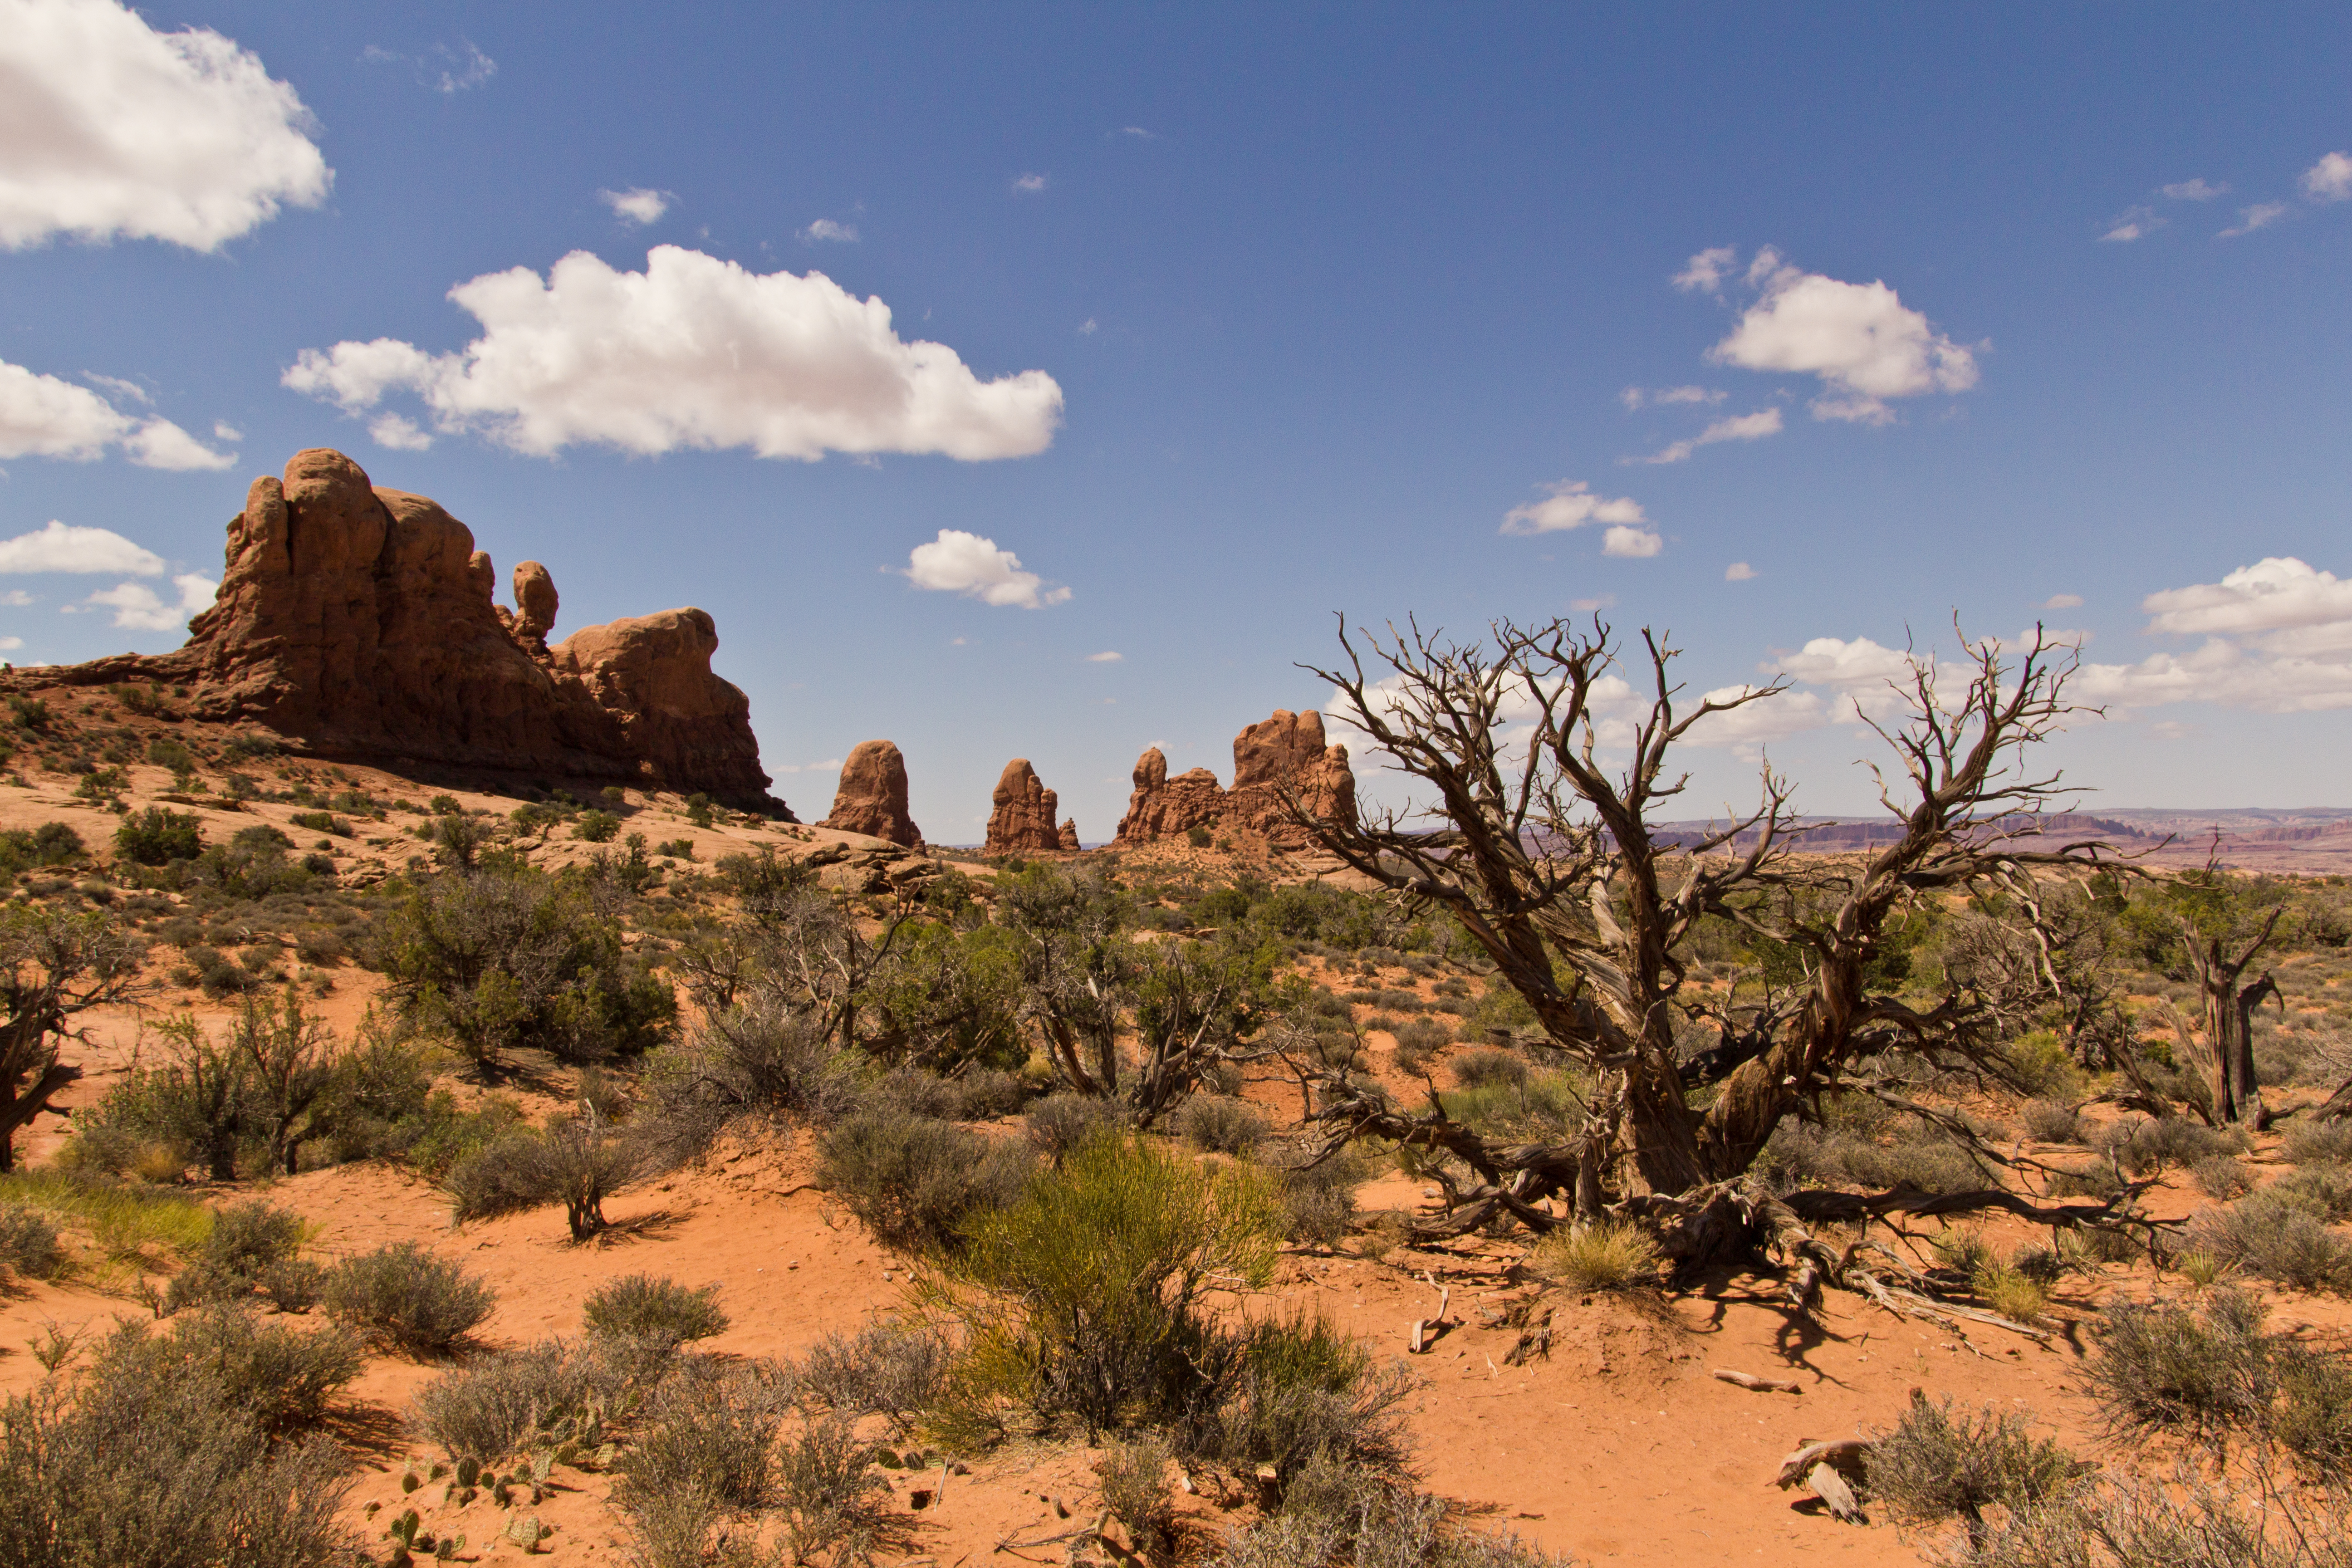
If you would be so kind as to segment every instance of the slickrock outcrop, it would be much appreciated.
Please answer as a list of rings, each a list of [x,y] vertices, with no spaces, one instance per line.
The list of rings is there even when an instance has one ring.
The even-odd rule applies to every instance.
[[[985,853],[1003,854],[1041,851],[1056,852],[1064,847],[1060,831],[1055,826],[1058,803],[1055,792],[1045,787],[1028,760],[1016,757],[1006,765],[992,795],[992,809],[984,843]]]
[[[1327,745],[1321,714],[1311,710],[1302,714],[1276,710],[1268,720],[1244,728],[1234,742],[1234,783],[1227,796],[1229,819],[1264,834],[1272,844],[1297,848],[1310,842],[1307,831],[1293,820],[1281,797],[1286,785],[1295,794],[1300,805],[1313,816],[1352,818],[1355,812],[1354,784],[1345,746]]]
[[[1218,821],[1225,807],[1225,795],[1211,771],[1197,768],[1171,780],[1163,753],[1156,746],[1144,752],[1133,771],[1130,804],[1118,828],[1115,841],[1127,846],[1180,835],[1195,826],[1206,826]]]
[[[922,836],[908,813],[907,772],[899,749],[887,739],[858,742],[844,762],[831,814],[818,826],[838,830],[861,833],[908,847],[921,845]]]
[[[1286,783],[1307,811],[1319,817],[1351,818],[1355,812],[1354,783],[1344,745],[1327,745],[1320,714],[1312,710],[1300,714],[1277,710],[1267,721],[1246,727],[1234,740],[1234,786],[1224,791],[1207,769],[1196,769],[1171,780],[1165,758],[1156,747],[1146,751],[1135,767],[1129,806],[1118,829],[1117,843],[1133,845],[1181,834],[1192,827],[1214,825],[1255,830],[1278,847],[1305,847],[1310,841],[1307,831],[1292,821],[1281,797]]]
[[[690,608],[583,630],[541,664],[557,599],[544,567],[516,574],[523,614],[508,617],[493,604],[494,569],[467,528],[431,499],[373,486],[361,467],[341,453],[319,447],[297,454],[280,477],[255,479],[244,511],[229,524],[226,567],[215,604],[192,620],[188,644],[173,655],[107,658],[58,672],[71,684],[155,679],[190,688],[190,711],[209,721],[257,721],[323,754],[390,762],[414,761],[621,782],[706,794],[731,805],[772,810],[742,693],[709,668],[717,639],[709,616]]]

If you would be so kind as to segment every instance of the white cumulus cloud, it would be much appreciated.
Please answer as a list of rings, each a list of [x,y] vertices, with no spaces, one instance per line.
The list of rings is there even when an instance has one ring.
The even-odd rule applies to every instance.
[[[67,525],[53,519],[44,528],[0,542],[0,574],[127,574],[144,576],[161,575],[166,568],[163,558],[119,534],[104,528]]]
[[[430,448],[433,439],[410,419],[397,413],[385,413],[370,421],[368,426],[371,437],[379,445],[394,450],[425,450]]]
[[[598,191],[598,199],[624,221],[640,226],[648,226],[659,220],[668,210],[671,199],[667,193],[649,188],[633,188],[624,191],[605,189]]]
[[[2152,617],[2147,629],[2155,634],[2261,637],[2263,646],[2282,651],[2352,650],[2352,580],[2343,580],[2293,557],[2272,557],[2228,574],[2217,583],[2155,593],[2145,599],[2141,608]]]
[[[1883,424],[1894,416],[1885,401],[1937,391],[1957,393],[1976,385],[1979,372],[1971,351],[1933,330],[1926,315],[1903,305],[1895,290],[1880,281],[1856,285],[1789,266],[1769,247],[1757,255],[1746,276],[1761,292],[1732,332],[1707,353],[1712,361],[1757,371],[1807,374],[1819,376],[1826,391],[1811,405],[1815,417]]]
[[[2314,202],[2334,202],[2352,199],[2352,153],[2337,151],[2326,153],[2301,175],[2299,184],[2305,196]]]
[[[302,352],[282,384],[358,414],[399,389],[415,393],[444,433],[477,432],[518,452],[547,457],[572,444],[600,444],[643,455],[742,447],[766,458],[815,460],[826,453],[937,453],[971,461],[1033,455],[1050,445],[1064,406],[1059,384],[1037,369],[983,382],[945,344],[899,339],[883,300],[856,299],[820,272],[758,274],[700,252],[666,245],[650,250],[645,272],[620,272],[584,250],[562,258],[543,279],[528,267],[477,277],[449,293],[485,330],[463,350],[436,355],[391,338]]]
[[[275,217],[283,203],[313,207],[325,198],[333,176],[311,139],[312,120],[290,85],[272,79],[257,57],[208,28],[161,34],[117,0],[0,0],[0,247],[26,247],[60,234],[97,242],[117,237],[153,238],[207,252]]]
[[[231,466],[234,457],[212,451],[179,426],[159,417],[140,417],[124,414],[90,389],[0,361],[0,460],[28,455],[87,461],[100,458],[108,447],[120,447],[136,465],[166,469],[221,469]]]
[[[1739,707],[1704,717],[1687,733],[1693,744],[1730,748],[1745,752],[1828,723],[1830,717],[1824,699],[1817,692],[1784,689],[1771,695],[1759,697]],[[1702,697],[1705,701],[1728,702],[1758,689],[1743,684],[1709,690]]]
[[[1626,525],[1612,525],[1606,529],[1604,535],[1603,554],[1612,557],[1643,559],[1656,556],[1664,548],[1660,534],[1649,529]]]
[[[1729,441],[1754,441],[1780,433],[1783,428],[1783,414],[1779,407],[1769,407],[1755,413],[1719,419],[1709,424],[1698,436],[1675,442],[1654,455],[1623,461],[1654,465],[1674,464],[1685,460],[1700,447]]]
[[[1033,609],[1068,601],[1073,593],[1067,586],[1046,587],[1039,574],[1024,570],[1016,553],[999,549],[992,540],[963,531],[941,529],[935,541],[913,548],[904,574],[919,588],[957,593],[993,605]]]
[[[112,608],[114,626],[145,630],[168,630],[184,626],[190,617],[213,605],[218,584],[199,574],[190,574],[173,578],[179,594],[176,603],[164,601],[153,589],[141,583],[125,582],[111,589],[94,592],[84,601],[84,605]]]
[[[1644,525],[1648,521],[1640,504],[1630,498],[1604,498],[1592,493],[1587,481],[1565,479],[1541,487],[1549,492],[1545,500],[1518,506],[1507,513],[1499,531],[1507,535],[1530,535],[1571,530],[1596,522],[1631,527]]]

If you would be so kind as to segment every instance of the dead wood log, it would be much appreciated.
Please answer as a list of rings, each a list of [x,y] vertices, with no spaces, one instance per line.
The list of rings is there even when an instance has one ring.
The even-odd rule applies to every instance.
[[[1806,1478],[1814,1467],[1823,1463],[1858,1477],[1864,1473],[1868,1453],[1875,1445],[1875,1439],[1851,1438],[1803,1444],[1784,1458],[1776,1478],[1776,1484],[1784,1490]]]
[[[1801,1394],[1801,1386],[1797,1381],[1762,1377],[1735,1370],[1717,1368],[1710,1373],[1715,1379],[1754,1391]]]

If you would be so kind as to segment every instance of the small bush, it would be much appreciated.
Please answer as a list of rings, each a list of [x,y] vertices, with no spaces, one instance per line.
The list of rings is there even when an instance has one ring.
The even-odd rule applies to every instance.
[[[63,1270],[66,1261],[56,1225],[48,1215],[37,1209],[16,1203],[0,1204],[0,1263],[14,1274],[26,1279],[51,1279]]]
[[[813,1553],[830,1551],[835,1563],[870,1561],[873,1549],[880,1543],[890,1515],[888,1486],[876,1471],[874,1447],[859,1440],[849,1419],[834,1415],[803,1421],[799,1435],[784,1444],[776,1457],[775,1474],[785,1522],[785,1538],[793,1562],[807,1562]]]
[[[944,1122],[885,1106],[852,1116],[821,1135],[817,1175],[885,1245],[911,1251],[953,1247],[974,1216],[1011,1202],[1026,1178],[1030,1160],[1020,1149]]]
[[[2020,1110],[2021,1121],[2029,1137],[2045,1142],[2080,1143],[2084,1140],[2081,1118],[2072,1106],[2061,1101],[2036,1099],[2026,1101]]]
[[[717,1284],[692,1290],[667,1279],[632,1274],[611,1281],[593,1292],[583,1303],[583,1326],[591,1337],[623,1340],[667,1353],[683,1343],[720,1334],[730,1326],[730,1317],[719,1307]]]
[[[2241,1162],[2232,1157],[2217,1155],[2197,1162],[2190,1170],[2200,1190],[2211,1197],[2225,1201],[2242,1197],[2252,1189],[2252,1175]]]
[[[1886,1503],[1898,1518],[1912,1522],[1931,1522],[1958,1517],[1974,1526],[1981,1525],[1983,1507],[1997,1503],[2012,1510],[2030,1508],[2059,1494],[2077,1473],[2074,1458],[2052,1439],[2033,1439],[2021,1416],[1987,1408],[1980,1415],[1955,1415],[1950,1398],[1934,1404],[1916,1389],[1903,1418],[1866,1453],[1867,1488],[1873,1497]]]
[[[2201,1315],[2171,1302],[2117,1302],[2108,1305],[2087,1379],[2110,1429],[2117,1437],[2177,1434],[2209,1442],[2257,1422],[2268,1405],[2261,1305],[2238,1291],[2219,1287],[2210,1291]]]
[[[1638,1226],[1624,1222],[1606,1221],[1588,1226],[1557,1227],[1539,1241],[1530,1254],[1528,1262],[1537,1271],[1571,1289],[1595,1292],[1630,1289],[1656,1284],[1660,1254],[1653,1238]]]
[[[1265,1119],[1244,1100],[1203,1095],[1188,1100],[1175,1117],[1175,1131],[1194,1147],[1204,1151],[1247,1157],[1268,1135]]]
[[[1028,1140],[1050,1158],[1058,1161],[1073,1149],[1097,1133],[1126,1125],[1126,1114],[1118,1105],[1106,1099],[1070,1092],[1052,1094],[1029,1107],[1024,1119]]]
[[[1341,1150],[1315,1164],[1297,1166],[1273,1165],[1279,1185],[1279,1224],[1284,1240],[1328,1248],[1350,1232],[1359,1213],[1353,1192],[1369,1175],[1364,1160],[1351,1150]]]
[[[582,812],[573,823],[573,837],[584,842],[603,844],[613,840],[618,833],[621,825],[618,817],[608,812],[593,808]]]
[[[175,1322],[171,1333],[157,1342],[167,1352],[212,1374],[229,1404],[250,1415],[264,1431],[276,1436],[318,1423],[333,1394],[358,1375],[364,1363],[360,1345],[351,1334],[331,1325],[310,1332],[258,1321],[249,1308],[217,1301]]]
[[[326,1271],[320,1293],[329,1314],[412,1356],[446,1352],[491,1313],[497,1300],[491,1287],[414,1242],[402,1242],[344,1259]]]
[[[310,1305],[317,1294],[320,1274],[315,1266],[300,1263],[297,1258],[306,1228],[299,1214],[257,1201],[219,1211],[209,1235],[186,1268],[173,1279],[163,1301],[166,1315],[203,1302],[248,1300],[258,1291],[268,1295],[282,1310],[300,1310]]]
[[[810,1352],[800,1371],[800,1391],[835,1410],[856,1416],[884,1415],[903,1434],[913,1430],[914,1417],[935,1403],[943,1388],[953,1354],[952,1345],[934,1326],[885,1317],[867,1323],[853,1336],[832,1333]]]
[[[2352,1163],[2352,1121],[2339,1119],[2318,1122],[2295,1122],[2285,1129],[2281,1146],[2284,1158],[2296,1164],[2325,1163]]]
[[[2048,1295],[2042,1284],[2020,1268],[2010,1265],[1999,1265],[1979,1274],[1974,1281],[1976,1290],[1993,1312],[2016,1322],[2033,1324],[2049,1307]]]
[[[491,1353],[425,1384],[415,1394],[418,1426],[452,1458],[469,1457],[488,1462],[542,1442],[549,1447],[566,1441],[592,1447],[604,1440],[603,1415],[621,1388],[622,1373],[614,1363],[551,1340],[521,1350]]]
[[[2191,1222],[2189,1234],[2194,1247],[2239,1269],[2301,1290],[2352,1291],[2352,1246],[2297,1203],[2267,1188],[2236,1203],[2200,1212]]]
[[[2289,1205],[2329,1225],[2352,1217],[2352,1169],[2328,1163],[2317,1163],[2288,1173],[2263,1190],[2269,1198]]]
[[[605,1227],[602,1201],[625,1187],[656,1163],[656,1147],[643,1139],[614,1130],[593,1114],[565,1119],[541,1129],[519,1128],[457,1162],[444,1175],[443,1184],[453,1198],[452,1217],[460,1222],[512,1213],[558,1202],[563,1205],[572,1240],[583,1242]]]
[[[1410,1073],[1419,1073],[1430,1058],[1451,1043],[1452,1030],[1430,1018],[1417,1017],[1402,1021],[1393,1032],[1395,1041],[1394,1060],[1399,1069]]]
[[[1172,1545],[1174,1489],[1166,1474],[1174,1456],[1163,1437],[1147,1433],[1132,1441],[1111,1443],[1094,1468],[1102,1503],[1128,1530],[1131,1538],[1147,1557],[1159,1558]]]
[[[1318,1317],[1304,1316],[1287,1321],[1260,1320],[1248,1324],[1219,1344],[1209,1359],[1218,1387],[1213,1436],[1206,1445],[1211,1456],[1243,1472],[1266,1465],[1286,1493],[1319,1456],[1340,1459],[1363,1474],[1396,1478],[1410,1473],[1403,1407],[1415,1384],[1401,1367],[1376,1368],[1367,1348],[1345,1329]]]
[[[158,867],[175,861],[194,859],[204,852],[200,820],[194,814],[175,813],[152,805],[141,813],[128,816],[119,824],[114,837],[117,855],[140,866]]]
[[[614,1492],[614,1502],[634,1516],[657,1510],[660,1503],[682,1494],[695,1494],[727,1511],[750,1510],[768,1501],[772,1491],[772,1452],[784,1407],[778,1386],[751,1367],[693,1373],[667,1379],[656,1387],[641,1412]]]
[[[1521,1088],[1527,1083],[1529,1074],[1528,1063],[1515,1053],[1493,1047],[1480,1047],[1456,1055],[1449,1063],[1457,1085],[1466,1090],[1498,1087]]]
[[[350,829],[347,823],[330,813],[322,811],[294,812],[289,817],[290,825],[313,832],[330,834],[338,837],[349,837]]]

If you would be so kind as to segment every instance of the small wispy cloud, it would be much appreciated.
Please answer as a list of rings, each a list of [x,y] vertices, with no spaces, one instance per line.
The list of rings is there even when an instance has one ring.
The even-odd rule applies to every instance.
[[[498,63],[471,42],[461,38],[458,47],[437,44],[425,55],[411,56],[373,45],[366,46],[360,58],[364,63],[405,66],[412,69],[419,84],[448,96],[484,86],[496,76]]]
[[[1727,582],[1745,582],[1756,579],[1759,574],[1748,562],[1735,562],[1725,570],[1724,580]]]
[[[2139,239],[2165,226],[2167,221],[2152,207],[2144,205],[2132,207],[2113,220],[2110,227],[2100,236],[2100,241],[2109,243],[2129,243]]]
[[[1685,291],[1702,291],[1711,294],[1718,293],[1723,280],[1736,268],[1738,250],[1731,246],[1706,249],[1690,258],[1684,269],[1672,279],[1675,287]]]
[[[2228,193],[2230,186],[2225,183],[2209,183],[2200,176],[2187,181],[2166,184],[2160,187],[2160,194],[2168,199],[2199,202],[2212,200]]]
[[[1130,125],[1121,128],[1119,134],[1131,138],[1145,141],[1157,141],[1164,139],[1160,134],[1142,127]]]
[[[1587,481],[1565,479],[1541,487],[1548,492],[1545,500],[1524,504],[1508,511],[1500,527],[1501,533],[1523,536],[1573,530],[1595,522],[1632,526],[1647,523],[1641,503],[1629,497],[1607,498],[1592,493]]]
[[[2241,209],[2241,221],[2239,225],[2220,232],[2216,238],[2238,237],[2273,225],[2288,212],[2287,205],[2284,203],[2261,203]]]
[[[1637,411],[1646,405],[1665,406],[1716,404],[1725,400],[1726,392],[1690,385],[1659,389],[1646,389],[1636,386],[1624,389],[1619,395],[1619,401],[1629,411]]]
[[[2080,607],[2084,602],[2081,595],[2066,593],[2055,595],[2035,607],[2044,610],[2061,610]]]
[[[2352,199],[2352,153],[2338,151],[2326,153],[2300,176],[2299,185],[2306,198],[2315,202],[2330,203]]]
[[[650,226],[665,216],[671,204],[671,197],[665,192],[641,187],[620,191],[606,189],[598,191],[598,198],[622,220],[641,226]]]
[[[1046,189],[1049,182],[1047,174],[1028,173],[1021,175],[1013,181],[1012,187],[1014,192],[1022,194],[1037,194]]]
[[[144,387],[134,382],[97,373],[84,372],[83,379],[122,398],[126,398],[141,404],[152,404],[152,398]]]
[[[1123,662],[1123,654],[1114,650],[1107,650],[1085,656],[1087,662],[1101,663]]]
[[[1755,441],[1781,432],[1784,424],[1782,411],[1777,407],[1769,407],[1751,414],[1727,417],[1712,422],[1697,436],[1674,443],[1658,452],[1646,457],[1624,458],[1622,462],[1653,465],[1667,465],[1685,461],[1700,447],[1731,441]]]
[[[801,237],[809,242],[856,243],[860,238],[859,232],[854,225],[845,225],[828,218],[819,217],[801,231]]]
[[[1080,335],[1091,335],[1098,331],[1098,325],[1095,318],[1088,317],[1076,330]]]

